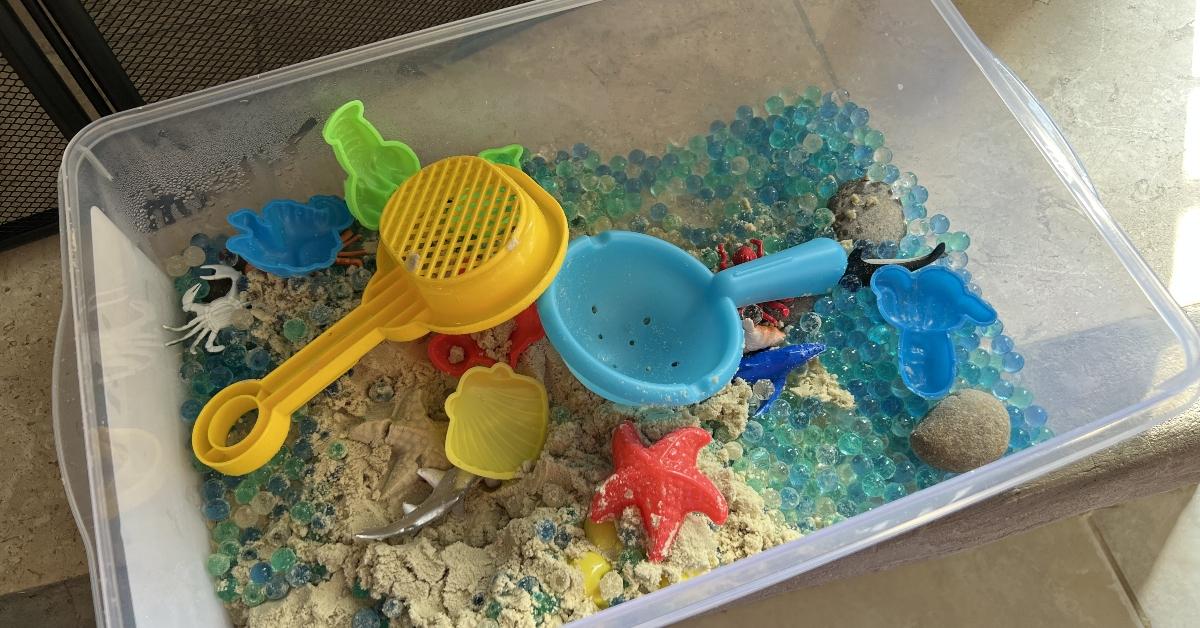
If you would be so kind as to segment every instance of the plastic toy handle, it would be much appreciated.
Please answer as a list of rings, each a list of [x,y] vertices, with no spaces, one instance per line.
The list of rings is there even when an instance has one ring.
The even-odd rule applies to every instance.
[[[721,296],[728,297],[739,307],[758,303],[827,292],[835,286],[845,272],[848,255],[839,243],[827,238],[819,238],[727,269],[716,274],[713,280],[713,289]]]
[[[516,327],[510,339],[511,343],[508,360],[509,366],[515,369],[523,352],[530,346],[545,336],[545,332],[542,326],[535,302],[515,317]]]
[[[475,341],[468,335],[433,334],[427,346],[427,354],[434,366],[445,373],[459,378],[469,369],[476,366],[488,367],[493,365],[497,362],[485,354]],[[456,363],[450,362],[450,353],[453,347],[461,348],[464,354],[464,359]]]
[[[245,475],[262,466],[278,452],[286,439],[294,412],[356,364],[359,359],[383,340],[408,341],[421,337],[428,331],[419,321],[426,311],[415,286],[402,270],[378,274],[364,302],[262,379],[236,382],[219,392],[203,408],[193,428],[192,447],[197,458],[209,467],[228,475]],[[237,443],[227,445],[230,431],[245,413],[257,409],[258,416],[249,434]]]

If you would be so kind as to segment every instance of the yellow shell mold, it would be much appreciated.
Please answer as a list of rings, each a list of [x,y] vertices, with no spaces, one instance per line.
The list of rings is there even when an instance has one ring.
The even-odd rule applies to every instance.
[[[507,364],[498,363],[491,367],[474,367],[464,373],[455,392],[446,399],[445,408],[450,420],[446,438],[445,452],[450,462],[459,468],[482,477],[503,480],[515,477],[526,460],[537,460],[547,437],[549,411],[547,394],[543,385],[536,379],[514,373]]]

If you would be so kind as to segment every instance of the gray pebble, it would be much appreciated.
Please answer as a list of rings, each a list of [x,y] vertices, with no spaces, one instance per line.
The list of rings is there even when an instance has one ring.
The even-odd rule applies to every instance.
[[[966,389],[947,396],[934,407],[910,435],[910,443],[913,450],[923,461],[936,468],[957,473],[969,471],[996,460],[1004,455],[1010,438],[1010,423],[1008,414],[1003,404],[989,394],[978,390]]]
[[[829,202],[828,207],[835,217],[833,228],[839,240],[899,241],[906,233],[906,224],[903,218],[902,203],[892,196],[890,186],[880,182],[871,182],[864,178],[849,182],[842,186]]]

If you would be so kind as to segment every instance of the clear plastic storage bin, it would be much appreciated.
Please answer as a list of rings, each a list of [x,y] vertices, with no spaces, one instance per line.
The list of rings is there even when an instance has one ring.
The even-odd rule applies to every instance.
[[[78,133],[65,153],[60,178],[65,299],[57,349],[55,428],[66,486],[87,547],[98,619],[109,626],[227,625],[229,621],[203,568],[209,545],[178,406],[186,396],[178,376],[178,352],[159,325],[178,316],[179,299],[161,265],[193,232],[223,228],[226,214],[276,198],[341,193],[343,176],[320,132],[325,116],[349,99],[359,98],[385,137],[406,140],[425,161],[514,142],[534,148],[565,147],[582,140],[605,155],[685,141],[744,104],[756,104],[784,89],[845,88],[885,133],[902,169],[914,171],[931,192],[928,204],[973,236],[970,268],[1028,360],[1021,379],[1049,412],[1057,438],[795,541],[594,615],[580,624],[663,624],[715,607],[906,531],[1131,436],[1166,418],[1191,399],[1197,372],[1197,334],[1104,209],[1073,152],[1033,96],[978,40],[947,0],[545,0],[363,47],[105,118]]]

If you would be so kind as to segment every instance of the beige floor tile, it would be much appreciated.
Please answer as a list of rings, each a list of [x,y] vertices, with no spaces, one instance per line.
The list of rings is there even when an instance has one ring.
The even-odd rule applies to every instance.
[[[851,626],[857,628],[1041,627],[1138,628],[1143,626],[1085,519],[1073,518],[959,554],[787,594],[721,611],[686,623],[697,628],[729,626]]]
[[[1098,511],[1091,515],[1091,521],[1121,572],[1146,623],[1154,628],[1190,628],[1200,624],[1197,612],[1200,607],[1200,495],[1195,486],[1177,490]]]
[[[80,538],[67,505],[57,465],[51,417],[50,388],[54,339],[61,299],[58,238],[49,238],[0,253],[0,430],[0,450],[5,454],[0,466],[0,594],[32,588],[86,573],[86,561]]]

